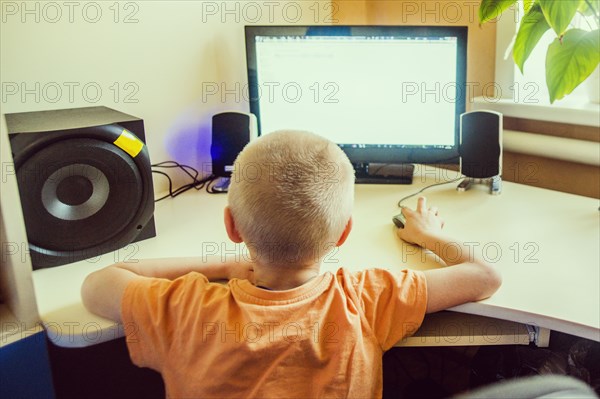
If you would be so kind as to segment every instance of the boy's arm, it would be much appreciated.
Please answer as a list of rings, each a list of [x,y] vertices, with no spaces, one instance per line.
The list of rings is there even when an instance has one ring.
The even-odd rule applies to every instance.
[[[430,250],[440,257],[449,267],[425,271],[428,296],[427,313],[435,312],[468,302],[484,299],[492,295],[499,287],[501,283],[501,277],[498,271],[488,263],[473,254],[464,243],[452,239],[442,234],[442,230],[444,223],[439,217],[437,207],[428,208],[424,197],[420,197],[415,211],[404,207],[402,211],[406,218],[405,229],[397,229],[398,236],[405,241],[419,245]]]
[[[121,303],[123,295],[128,284],[135,279],[148,278],[163,278],[171,280],[192,272],[197,272],[206,276],[209,281],[226,280],[233,278],[252,279],[253,275],[253,268],[250,262],[243,261],[232,263],[223,262],[219,259],[188,258],[152,259],[135,262],[121,262],[94,272],[87,276],[82,285],[81,293],[83,304],[91,312],[121,323]]]

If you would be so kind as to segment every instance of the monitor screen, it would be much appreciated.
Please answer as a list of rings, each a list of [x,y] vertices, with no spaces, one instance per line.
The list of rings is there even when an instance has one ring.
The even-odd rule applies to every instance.
[[[375,163],[458,163],[459,117],[465,111],[467,27],[388,26],[247,26],[246,35],[250,104],[250,111],[257,116],[259,135],[282,129],[308,130],[328,138],[340,146],[354,164]]]

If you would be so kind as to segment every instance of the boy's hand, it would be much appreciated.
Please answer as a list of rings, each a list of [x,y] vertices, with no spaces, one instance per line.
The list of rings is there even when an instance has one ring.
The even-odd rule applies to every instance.
[[[425,241],[425,235],[435,235],[440,233],[444,225],[444,221],[440,218],[438,208],[436,207],[427,207],[427,201],[425,197],[420,197],[417,204],[416,211],[406,207],[402,208],[402,212],[406,219],[405,226],[403,229],[397,229],[397,233],[398,237],[407,242],[419,245]]]
[[[468,247],[462,242],[449,237],[445,237],[442,232],[444,222],[440,217],[437,207],[428,207],[425,197],[420,197],[416,209],[403,208],[402,212],[405,217],[404,229],[398,229],[397,233],[400,238],[410,243],[416,244],[435,253],[448,267],[442,267],[430,270],[424,272],[427,283],[427,313],[435,312],[468,302],[481,300],[490,296],[497,290],[501,283],[502,279],[497,269],[478,257],[471,254]]]

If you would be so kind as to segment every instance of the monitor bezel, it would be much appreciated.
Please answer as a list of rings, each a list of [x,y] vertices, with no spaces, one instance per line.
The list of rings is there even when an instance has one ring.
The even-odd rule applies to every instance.
[[[415,163],[420,164],[459,164],[460,128],[460,115],[466,111],[467,86],[466,82],[467,66],[467,44],[468,28],[464,26],[420,26],[404,25],[397,26],[363,25],[277,25],[265,26],[251,25],[245,27],[246,52],[248,84],[248,96],[250,112],[256,116],[259,136],[262,134],[257,71],[256,48],[256,36],[363,36],[367,35],[378,36],[428,37],[457,37],[456,78],[457,92],[455,107],[454,145],[449,148],[415,147],[411,146],[398,148],[366,147],[354,147],[346,145],[340,146],[354,165],[374,163],[393,164]],[[309,29],[317,32],[317,34],[308,34]]]

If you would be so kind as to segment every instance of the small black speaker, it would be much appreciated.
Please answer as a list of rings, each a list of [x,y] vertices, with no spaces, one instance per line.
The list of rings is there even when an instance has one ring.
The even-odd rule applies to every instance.
[[[256,117],[252,114],[233,112],[218,113],[212,117],[212,142],[211,146],[212,168],[213,175],[220,177],[230,177],[235,159],[249,141],[255,138],[257,134],[256,121]]]
[[[156,235],[153,218],[154,198],[149,154],[145,142],[144,124],[141,119],[104,107],[86,107],[73,109],[7,114],[6,120],[33,268],[37,269],[61,265],[98,256],[116,250],[130,243]]]
[[[459,149],[461,173],[467,177],[458,188],[467,189],[474,182],[478,181],[491,183],[492,194],[500,194],[502,159],[502,114],[492,111],[473,111],[462,114],[460,118],[460,145]]]

